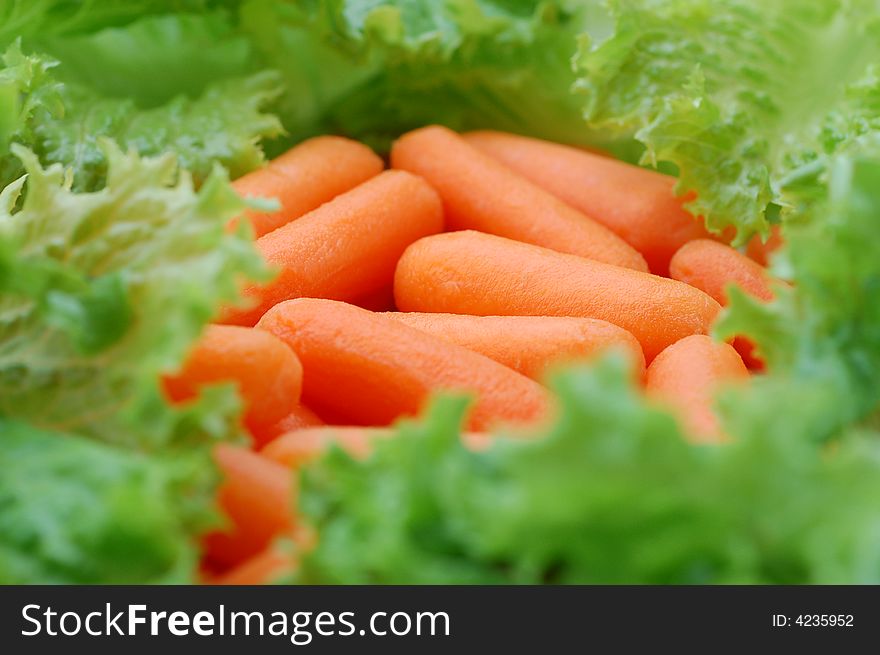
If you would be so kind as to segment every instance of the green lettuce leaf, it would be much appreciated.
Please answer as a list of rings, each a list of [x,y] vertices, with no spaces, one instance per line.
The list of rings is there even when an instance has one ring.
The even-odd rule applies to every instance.
[[[0,466],[4,471],[0,481],[0,584],[44,584],[191,583],[198,556],[194,536],[215,520],[209,506],[215,473],[204,451],[154,457],[109,446],[76,436],[42,432],[32,427],[0,419]]]
[[[233,6],[238,3],[233,0],[5,0],[0,6],[0,49],[19,38],[29,39],[35,36],[52,38],[94,32],[101,29],[124,25],[143,17],[162,13],[206,11],[219,6]]]
[[[773,262],[778,275],[795,280],[796,286],[779,285],[774,303],[763,304],[735,289],[731,293],[730,307],[716,329],[721,338],[747,333],[757,343],[773,374],[755,381],[762,391],[749,395],[749,399],[731,398],[731,407],[739,405],[736,422],[753,421],[752,431],[760,422],[792,420],[803,438],[830,439],[848,424],[865,419],[880,409],[880,307],[875,300],[880,292],[880,236],[877,229],[880,206],[880,145],[856,154],[835,157],[827,166],[826,200],[788,225],[785,234],[788,245]],[[770,398],[792,399],[790,405],[771,407]],[[804,389],[809,402],[792,391],[779,394],[784,389]]]
[[[93,5],[76,15],[81,27],[24,33],[25,46],[58,60],[57,78],[65,83],[65,115],[61,118],[39,117],[40,141],[23,141],[46,162],[58,161],[75,166],[77,188],[92,189],[101,184],[102,161],[92,139],[95,135],[111,137],[148,155],[173,150],[198,179],[218,160],[238,176],[262,162],[251,147],[258,141],[280,136],[279,124],[259,111],[268,107],[282,118],[288,136],[268,144],[272,156],[302,139],[320,133],[344,133],[386,150],[391,139],[409,129],[436,121],[462,130],[490,126],[569,142],[594,144],[608,140],[585,127],[578,98],[569,92],[576,78],[569,62],[582,31],[601,34],[608,20],[596,1],[546,0],[540,3],[491,0],[440,0],[429,2],[343,0],[329,3],[246,0],[163,14],[159,2],[128,13]],[[45,16],[63,10],[48,2]],[[266,77],[265,70],[278,70],[280,79]],[[271,102],[283,85],[281,100]]]
[[[91,190],[102,186],[108,163],[99,145],[100,138],[111,138],[127,148],[133,148],[143,156],[173,152],[198,185],[210,174],[215,163],[221,163],[235,178],[258,167],[265,161],[259,140],[279,135],[281,127],[276,117],[260,110],[279,92],[278,77],[270,71],[242,79],[234,79],[211,85],[195,100],[180,95],[163,106],[141,111],[131,100],[97,97],[81,88],[68,87],[62,99],[65,109],[64,116],[59,118],[42,116],[34,125],[35,143],[29,144],[45,163],[60,163],[73,168],[75,188]]]
[[[24,56],[16,44],[5,53],[0,71],[0,184],[6,185],[24,172],[19,161],[7,148],[12,141],[28,146],[46,164],[58,162],[73,169],[75,189],[96,190],[104,184],[107,162],[98,144],[101,138],[111,138],[126,148],[134,148],[143,156],[173,152],[199,185],[209,175],[215,163],[223,164],[235,178],[260,166],[264,161],[260,140],[276,137],[283,131],[278,118],[262,111],[281,91],[279,75],[271,71],[209,83],[195,99],[181,94],[156,107],[143,109],[133,99],[106,97],[81,84],[59,82],[55,72],[65,70],[66,66],[44,55]],[[167,93],[177,92],[172,83]]]
[[[734,225],[739,244],[756,232],[764,234],[780,209],[782,218],[813,199],[830,156],[849,150],[880,130],[880,19],[874,2],[829,0],[764,2],[760,0],[617,0],[611,4],[617,25],[612,37],[599,41],[583,37],[576,63],[579,75],[578,89],[586,98],[584,114],[593,127],[621,135],[632,135],[646,146],[645,162],[671,161],[680,170],[679,192],[697,191],[689,209],[717,231]]]
[[[340,132],[361,138],[382,149],[403,131],[429,123],[443,123],[458,129],[490,126],[566,141],[595,142],[600,136],[587,130],[580,115],[579,100],[568,91],[575,78],[569,61],[596,2],[505,2],[497,0],[440,0],[432,2],[341,0],[328,3],[308,2],[293,5],[265,0],[250,0],[241,9],[242,22],[265,64],[282,72],[287,90],[278,111],[293,138],[320,132]]]
[[[160,395],[158,375],[176,368],[190,345],[223,302],[235,302],[242,279],[264,277],[264,265],[245,233],[225,234],[224,225],[245,206],[228,185],[225,173],[217,167],[197,193],[188,173],[179,170],[172,155],[144,159],[105,140],[99,145],[109,164],[106,186],[97,192],[77,193],[69,190],[70,177],[58,163],[43,169],[33,153],[17,146],[15,150],[28,172],[25,200],[19,199],[23,178],[0,193],[0,414],[45,428],[94,436],[107,441],[154,448],[186,438],[229,436],[235,422],[227,420],[237,407],[223,409],[219,400],[213,403],[217,413],[171,411]]]
[[[371,458],[357,462],[337,449],[303,472],[302,506],[321,534],[316,550],[305,556],[299,580],[313,583],[876,583],[880,578],[880,508],[875,501],[880,490],[880,446],[876,435],[853,435],[830,457],[817,444],[788,433],[750,433],[724,448],[687,445],[670,415],[644,404],[619,361],[608,360],[591,369],[570,371],[556,378],[554,386],[562,404],[560,421],[534,441],[501,438],[486,452],[471,452],[461,445],[459,433],[464,402],[438,401],[422,422],[402,425],[396,438],[378,442]]]
[[[41,56],[24,56],[18,43],[9,47],[0,59],[0,140],[0,185],[13,180],[20,174],[20,162],[7,154],[11,141],[30,142],[34,141],[34,114],[49,115],[59,115],[62,111],[60,96],[60,86],[54,79],[50,71],[56,62]]]

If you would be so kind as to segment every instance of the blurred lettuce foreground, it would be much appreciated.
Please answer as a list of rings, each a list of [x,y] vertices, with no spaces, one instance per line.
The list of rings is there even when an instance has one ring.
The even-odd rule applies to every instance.
[[[234,301],[237,279],[266,276],[246,234],[226,234],[222,226],[243,207],[226,182],[305,137],[324,132],[345,133],[382,149],[401,131],[435,121],[460,129],[489,127],[607,148],[622,157],[679,173],[681,190],[698,192],[692,208],[718,230],[734,226],[739,242],[782,222],[788,246],[773,264],[793,284],[764,307],[736,294],[718,335],[749,334],[770,366],[749,388],[718,399],[732,443],[715,447],[688,445],[670,415],[644,403],[615,359],[559,373],[553,383],[561,403],[560,419],[534,441],[500,439],[487,452],[468,452],[457,440],[465,400],[444,396],[361,463],[335,450],[302,474],[301,507],[320,535],[318,549],[304,556],[298,582],[880,583],[880,163],[880,12],[872,0],[543,0],[244,0],[6,0],[0,6],[0,310],[0,583],[188,582],[195,579],[198,533],[220,520],[213,507],[212,443],[241,438],[234,392],[219,386],[185,409],[168,407],[158,390],[158,374],[175,366],[220,303]]]

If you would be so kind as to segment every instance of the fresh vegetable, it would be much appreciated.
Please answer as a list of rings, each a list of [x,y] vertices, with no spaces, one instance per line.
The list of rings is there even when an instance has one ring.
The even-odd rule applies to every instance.
[[[773,296],[772,285],[774,281],[764,268],[745,255],[730,247],[712,240],[698,239],[685,244],[677,251],[670,262],[669,272],[671,278],[684,282],[707,293],[723,306],[728,305],[727,290],[730,285],[735,285],[748,294],[763,301],[770,301]],[[754,344],[744,336],[738,336],[733,340],[733,345],[750,368],[763,369],[763,362],[755,350]]]
[[[398,307],[403,311],[466,313],[477,315],[536,315],[585,317],[606,320],[631,332],[640,342],[648,363],[665,347],[687,335],[707,333],[720,308],[716,302],[701,291],[679,282],[477,232],[463,231],[424,238],[409,247],[400,259],[395,277],[395,295]]]
[[[272,212],[249,210],[247,216],[256,237],[260,237],[309,212],[380,173],[384,166],[382,160],[365,145],[344,138],[325,136],[307,140],[272,161],[265,167],[254,171],[235,180],[233,186],[238,193],[245,197],[268,198],[277,199],[281,208]]]
[[[770,278],[763,267],[736,250],[725,245],[711,240],[698,239],[691,241],[680,248],[673,257],[670,263],[670,277],[690,285],[703,291],[722,305],[728,305],[727,291],[728,285],[735,285],[750,295],[761,300],[768,301],[773,297]]]
[[[880,15],[874,0],[137,0],[0,2],[0,580],[4,582],[878,582],[878,416],[880,416],[880,314],[876,303],[880,240]],[[696,433],[647,396],[621,358],[605,358],[558,373],[550,393],[555,419],[510,433],[494,428],[461,446],[467,401],[441,394],[423,417],[377,428],[389,438],[377,439],[361,458],[315,444],[301,469],[301,499],[288,470],[282,481],[255,499],[246,494],[248,476],[280,481],[279,467],[238,445],[248,444],[234,382],[200,387],[199,397],[173,405],[162,393],[161,377],[179,369],[208,322],[238,303],[238,290],[269,282],[263,261],[249,244],[245,213],[275,212],[289,187],[267,187],[246,205],[230,189],[217,165],[235,179],[316,135],[339,135],[368,144],[384,156],[393,140],[426,124],[479,132],[467,135],[472,153],[481,140],[494,164],[571,204],[644,252],[654,274],[700,225],[791,284],[772,285],[773,298],[751,297],[741,286],[727,287],[724,310],[706,303],[689,330],[674,330],[654,351],[701,343],[708,352],[732,354],[722,339],[749,339],[766,367],[746,384],[723,384],[701,396],[725,443],[695,444]],[[403,294],[432,310],[452,297],[490,315],[486,305],[549,298],[629,317],[644,338],[665,331],[680,307],[616,285],[617,274],[585,290],[567,266],[526,267],[518,254],[486,258],[468,234],[429,237],[440,253]],[[377,311],[397,311],[390,284],[397,258],[382,249],[348,269],[345,299]],[[253,443],[264,444],[303,423],[349,424],[341,412],[318,406],[321,418],[296,404],[282,420],[255,431]],[[215,503],[219,476],[210,455],[221,441],[230,459],[221,467],[233,472]],[[687,246],[719,254],[710,268],[740,257],[720,244]],[[205,561],[205,532],[233,549]],[[603,184],[582,184],[593,165],[607,172]],[[673,381],[687,380],[706,359],[691,360]],[[685,288],[644,274],[651,290]],[[334,250],[340,232],[323,234],[326,251]],[[520,227],[536,230],[541,214],[528,215]],[[317,174],[308,191],[328,189]],[[325,286],[293,294],[324,295]]]
[[[580,112],[582,100],[569,92],[576,78],[570,63],[578,35],[608,18],[598,3],[551,0],[538,3],[512,3],[502,0],[469,0],[465,3],[436,0],[416,4],[394,0],[371,2],[348,0],[336,3],[298,3],[273,0],[251,0],[241,4],[241,25],[266,66],[280,70],[287,90],[278,110],[294,140],[315,134],[340,133],[355,136],[384,149],[400,134],[427,124],[440,123],[459,130],[490,126],[562,141],[573,140],[584,143],[603,139],[603,134],[586,129]]]
[[[110,167],[105,188],[88,194],[70,191],[60,166],[42,168],[31,153],[16,147],[29,175],[0,193],[0,415],[0,457],[8,458],[0,490],[0,578],[4,582],[84,583],[183,582],[195,580],[197,535],[218,521],[212,496],[215,477],[208,451],[210,442],[239,437],[237,401],[230,390],[210,389],[185,408],[172,408],[163,401],[159,383],[160,373],[177,366],[218,303],[235,299],[235,280],[244,275],[263,276],[259,259],[241,235],[224,234],[224,222],[243,207],[217,170],[196,193],[187,174],[178,173],[173,156],[145,159],[103,144]]]
[[[106,187],[88,194],[71,191],[60,164],[43,169],[32,152],[14,147],[28,172],[25,197],[21,198],[24,178],[0,192],[0,414],[43,428],[71,432],[157,451],[182,439],[197,442],[234,433],[225,419],[231,412],[218,407],[203,415],[201,408],[177,413],[162,400],[159,375],[175,369],[220,302],[235,302],[240,277],[264,277],[262,265],[244,235],[224,233],[224,223],[243,208],[218,168],[196,193],[190,175],[179,172],[173,155],[142,159],[106,141],[103,146],[109,165]]]
[[[755,392],[747,399],[731,398],[730,420],[745,423],[738,428],[741,432],[769,433],[782,432],[797,435],[799,439],[827,441],[858,431],[862,426],[876,429],[880,398],[880,308],[872,300],[876,295],[880,240],[876,231],[876,218],[880,212],[880,142],[857,155],[837,157],[830,165],[825,201],[818,203],[796,223],[789,223],[786,230],[786,248],[773,259],[782,277],[794,281],[794,286],[777,286],[773,303],[762,302],[733,287],[730,291],[730,307],[715,330],[721,338],[745,334],[758,345],[769,374],[754,380]]]
[[[620,266],[646,271],[647,265],[639,253],[608,229],[572,208],[474,148],[452,131],[439,126],[431,126],[408,133],[395,142],[391,152],[392,167],[420,175],[434,187],[442,199],[446,224],[452,230],[476,230]]]
[[[0,132],[0,186],[5,186],[21,174],[21,161],[10,151],[9,146],[15,141],[29,142],[33,140],[35,127],[31,119],[36,112],[47,112],[55,113],[60,111],[60,86],[54,78],[51,71],[56,62],[38,55],[25,55],[18,44],[13,44],[6,49],[0,61]]]
[[[214,457],[223,475],[223,480],[218,490],[219,502],[231,523],[210,533],[204,537],[205,558],[208,566],[222,570],[239,564],[263,551],[275,537],[293,535],[294,519],[293,477],[288,469],[270,460],[243,448],[221,444],[214,449]]]
[[[674,196],[676,178],[577,148],[536,139],[493,131],[479,131],[464,135],[467,142],[588,216],[603,224],[643,255],[652,273],[667,275],[670,257],[684,244],[694,239],[710,237],[700,220],[684,210],[685,198]]]
[[[384,316],[338,301],[303,298],[278,304],[265,314],[257,325],[288,343],[301,359],[304,370],[303,399],[320,412],[324,408],[357,424],[377,426],[387,425],[400,416],[417,414],[433,391],[454,390],[473,392],[478,397],[467,423],[475,430],[482,430],[501,422],[533,422],[547,415],[551,401],[544,389],[535,382],[492,360],[461,347],[436,338]]]
[[[786,232],[785,267],[795,286],[778,288],[775,300],[767,305],[735,290],[721,332],[734,334],[751,325],[768,358],[768,374],[754,377],[746,388],[722,394],[718,403],[723,428],[733,441],[717,447],[687,444],[669,415],[648,406],[627,382],[626,372],[609,360],[589,370],[569,371],[556,379],[560,418],[541,440],[500,441],[484,452],[467,452],[457,438],[462,405],[451,399],[439,400],[421,423],[401,425],[398,438],[377,442],[373,458],[359,463],[336,451],[302,473],[302,508],[326,540],[304,559],[298,579],[313,582],[449,582],[870,583],[880,580],[880,551],[876,533],[880,435],[874,426],[880,391],[874,363],[880,353],[875,306],[865,302],[876,286],[880,165],[877,150],[832,161],[826,199]],[[398,509],[393,516],[381,511],[391,503]]]
[[[636,378],[640,380],[644,373],[644,356],[637,340],[627,331],[605,321],[587,318],[544,316],[479,316],[456,314],[408,312],[394,312],[386,315],[409,326],[484,355],[538,381],[544,381],[549,367],[578,361],[582,362],[610,349],[620,349],[631,359]]]
[[[162,105],[141,109],[130,98],[100,97],[86,88],[72,84],[60,84],[53,74],[54,60],[36,55],[23,58],[15,45],[4,56],[5,65],[12,68],[13,84],[26,94],[27,101],[20,109],[16,128],[8,134],[7,140],[27,146],[46,164],[59,163],[72,167],[74,189],[90,191],[103,187],[109,162],[100,140],[110,137],[124,149],[133,149],[143,156],[174,152],[182,167],[189,171],[197,184],[201,184],[211,173],[214,164],[221,163],[235,176],[258,167],[264,159],[258,141],[280,135],[281,128],[277,118],[262,111],[263,107],[278,95],[279,79],[273,72],[262,72],[249,77],[219,81],[206,87],[199,97],[177,96]],[[4,149],[0,157],[0,184],[10,183],[24,172],[17,158]],[[10,75],[8,67],[2,75]]]
[[[302,384],[302,367],[294,352],[281,341],[262,331],[235,326],[209,325],[185,360],[181,370],[164,378],[164,389],[175,403],[194,399],[205,385],[221,382],[234,382],[244,402],[244,422],[253,431],[267,429],[287,416],[298,405]]]
[[[435,404],[422,422],[401,425],[398,438],[376,441],[374,457],[359,462],[336,450],[303,471],[302,505],[324,539],[302,562],[298,579],[305,582],[392,583],[619,583],[742,583],[871,582],[877,580],[876,490],[877,444],[869,435],[857,434],[842,442],[834,457],[824,457],[820,445],[800,438],[797,429],[741,434],[731,443],[712,448],[687,444],[669,414],[647,406],[631,386],[624,366],[608,361],[588,371],[571,371],[557,378],[556,389],[562,403],[560,420],[539,439],[499,441],[486,451],[473,452],[463,447],[457,435],[464,403],[449,398]]]
[[[47,432],[21,422],[0,419],[0,533],[0,584],[136,584],[158,583],[175,584],[191,582],[199,556],[195,540],[196,535],[217,520],[210,507],[215,474],[200,450],[173,450],[153,456],[105,444],[78,435]]]
[[[283,300],[301,297],[321,297],[349,301],[390,284],[396,262],[405,248],[413,241],[442,230],[443,218],[437,194],[420,178],[401,171],[388,171],[341,195],[310,213],[264,236],[257,241],[257,247],[267,262],[281,271],[271,283],[247,288],[244,295],[253,300],[249,308],[229,311],[223,315],[223,322],[253,326],[267,310]]]
[[[724,440],[713,405],[714,399],[723,385],[747,379],[749,374],[739,354],[728,344],[716,342],[706,335],[691,335],[669,346],[656,357],[648,368],[646,376],[646,390],[648,395],[670,405],[684,424],[685,434],[700,442],[715,442]]]
[[[836,0],[780,0],[768,3],[757,0],[629,0],[610,3],[614,26],[610,37],[599,40],[583,34],[575,61],[578,73],[577,91],[583,95],[585,117],[594,128],[634,137],[645,146],[643,163],[671,162],[679,171],[678,194],[695,193],[686,207],[692,214],[705,217],[707,226],[717,233],[730,226],[736,229],[736,245],[745,243],[755,232],[766,236],[772,222],[792,218],[821,198],[823,175],[836,154],[854,152],[880,132],[880,78],[876,67],[880,51],[880,14],[871,0],[844,2]]]

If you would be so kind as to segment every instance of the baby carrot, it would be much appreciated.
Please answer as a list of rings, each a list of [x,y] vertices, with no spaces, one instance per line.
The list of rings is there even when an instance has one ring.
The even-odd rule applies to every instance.
[[[375,440],[393,436],[396,432],[391,428],[372,428],[357,426],[326,426],[296,430],[281,436],[262,449],[262,455],[287,467],[298,468],[318,458],[332,444],[336,444],[354,458],[362,459],[369,456]],[[464,432],[462,436],[463,443],[470,448],[476,450],[487,447],[490,434],[477,432]]]
[[[773,297],[766,270],[759,264],[729,246],[710,240],[699,239],[689,242],[677,251],[670,263],[670,276],[674,279],[687,283],[705,292],[722,305],[727,305],[726,287],[730,284],[736,284],[748,293],[762,300],[769,301]]]
[[[325,422],[307,407],[301,404],[296,404],[286,416],[270,426],[251,431],[254,439],[254,447],[259,449],[285,433],[304,428],[323,426]]]
[[[262,331],[236,326],[210,325],[196,343],[178,373],[164,377],[164,389],[172,401],[181,402],[195,397],[203,385],[230,381],[236,384],[245,406],[244,422],[251,431],[259,431],[272,425],[294,409],[299,400],[302,382],[302,367],[294,352],[280,340]]]
[[[689,437],[697,442],[718,442],[724,440],[713,406],[714,395],[722,384],[747,379],[749,374],[739,355],[730,345],[713,341],[710,337],[703,335],[694,335],[685,338],[668,347],[656,357],[648,368],[646,376],[646,391],[650,396],[667,403],[679,417]]]
[[[409,247],[398,264],[395,279],[395,295],[398,308],[403,311],[444,312],[481,315],[577,316],[604,320],[628,330],[640,343],[648,363],[665,347],[690,334],[707,333],[720,308],[717,302],[699,290],[677,281],[556,252],[542,248],[472,231],[463,231],[424,238]]]
[[[256,237],[260,237],[289,222],[298,218],[380,173],[384,166],[382,160],[367,146],[352,140],[335,136],[321,136],[305,141],[273,160],[265,167],[252,172],[234,181],[233,186],[238,193],[245,197],[276,198],[281,206],[278,211],[264,212],[249,209],[244,215],[252,224]]]
[[[232,524],[227,528],[214,531],[204,537],[205,558],[211,567],[222,570],[239,563],[261,552],[273,538],[293,530],[293,478],[290,470],[271,460],[245,449],[224,444],[216,447],[214,451],[215,460],[224,478],[218,490],[218,502]]]
[[[578,148],[497,131],[479,131],[463,135],[467,142],[583,213],[607,227],[643,255],[651,271],[665,276],[671,256],[681,245],[693,239],[710,237],[701,219],[697,219],[684,209],[685,197],[676,197],[674,192],[675,178]]]
[[[209,580],[210,584],[219,585],[262,585],[271,584],[292,573],[296,564],[291,554],[271,545],[267,549],[248,559],[226,572]]]
[[[550,365],[589,357],[613,347],[624,350],[630,358],[638,380],[642,379],[645,368],[644,356],[639,342],[626,330],[606,321],[588,318],[549,316],[478,316],[458,314],[407,312],[387,313],[387,315],[414,328],[482,354],[531,378],[541,381]]]
[[[400,138],[392,147],[391,166],[421,175],[437,190],[443,202],[448,227],[452,230],[473,229],[620,266],[646,271],[647,265],[639,253],[614,233],[467,143],[461,136],[450,130],[439,126],[431,126],[413,131]]]
[[[752,259],[762,266],[767,266],[771,255],[784,245],[781,229],[779,225],[772,225],[770,234],[766,242],[762,240],[760,235],[753,236],[748,243],[746,249],[746,254]]]
[[[403,171],[387,171],[325,204],[305,216],[258,239],[255,244],[268,263],[281,270],[275,280],[266,285],[247,288],[244,293],[257,303],[249,309],[226,311],[222,322],[253,326],[266,310],[283,300],[300,297],[318,297],[349,301],[377,291],[391,284],[396,262],[406,247],[418,238],[441,231],[443,226],[442,208],[437,195],[424,180]]]
[[[765,301],[771,300],[773,296],[767,271],[759,264],[729,246],[714,241],[699,239],[684,245],[673,257],[670,264],[670,276],[698,288],[711,296],[723,306],[727,306],[727,295],[726,288],[731,284],[735,284],[751,295]],[[765,364],[756,353],[753,343],[745,337],[737,336],[733,343],[734,348],[738,351],[749,368],[761,370]]]
[[[377,426],[387,425],[400,416],[416,414],[430,394],[439,390],[456,390],[474,393],[476,397],[469,419],[470,428],[480,430],[498,421],[530,422],[545,416],[549,405],[548,394],[539,384],[494,361],[461,347],[435,338],[387,317],[344,303],[329,300],[300,299],[277,304],[262,317],[258,327],[274,334],[289,344],[298,354],[304,366],[304,400],[320,413],[325,408],[355,424]]]

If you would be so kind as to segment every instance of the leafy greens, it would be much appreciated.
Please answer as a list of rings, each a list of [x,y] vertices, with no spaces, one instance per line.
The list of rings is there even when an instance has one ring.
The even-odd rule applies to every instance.
[[[206,458],[198,452],[153,457],[101,444],[79,436],[41,432],[29,426],[0,419],[0,464],[5,472],[0,479],[0,584],[19,583],[57,584],[62,583],[183,583],[191,580],[198,555],[193,536],[214,520],[210,510],[214,474]]]
[[[9,475],[0,476],[0,582],[182,582],[195,578],[197,534],[213,520],[210,444],[239,436],[237,405],[230,389],[210,389],[195,404],[172,409],[159,392],[158,376],[176,365],[220,304],[235,301],[238,281],[265,275],[245,235],[224,233],[226,220],[243,209],[218,165],[237,177],[306,136],[327,132],[347,134],[381,148],[409,128],[436,121],[458,129],[491,127],[582,145],[601,145],[621,156],[678,171],[680,192],[697,192],[689,207],[715,230],[735,229],[739,243],[781,221],[788,247],[773,263],[791,286],[778,287],[775,301],[763,306],[735,292],[717,333],[749,335],[768,362],[768,372],[744,391],[724,393],[718,402],[732,444],[711,448],[688,445],[670,415],[642,400],[616,359],[556,377],[561,417],[529,441],[501,438],[487,451],[471,452],[459,444],[463,400],[439,397],[421,422],[406,422],[364,462],[333,451],[303,475],[302,507],[321,535],[316,549],[304,558],[299,579],[312,582],[880,582],[878,476],[880,238],[875,226],[880,213],[880,13],[872,0],[610,0],[406,0],[10,0],[0,10],[0,283],[0,459]]]
[[[156,425],[169,410],[159,398],[158,376],[176,367],[204,324],[212,318],[218,304],[236,299],[238,281],[263,274],[263,265],[244,235],[225,234],[224,223],[244,207],[218,168],[197,193],[188,174],[178,172],[173,155],[143,159],[107,141],[102,144],[110,167],[105,188],[89,193],[72,193],[61,165],[42,168],[34,154],[19,147],[14,148],[28,172],[27,193],[19,209],[15,210],[23,180],[7,187],[0,200],[0,413],[48,428],[78,431],[110,441],[130,441],[146,420]]]
[[[697,191],[690,209],[716,231],[733,225],[739,244],[756,232],[765,235],[778,207],[787,213],[810,203],[829,160],[834,154],[849,151],[880,131],[880,17],[872,0],[757,1],[753,0],[614,0],[611,4],[616,23],[612,37],[598,43],[583,36],[576,62],[579,76],[578,91],[585,96],[585,117],[594,127],[633,136],[646,146],[645,162],[669,161],[679,167],[679,191]]]
[[[0,479],[0,582],[181,582],[194,580],[197,560],[196,536],[214,519],[213,498],[215,479],[209,448],[214,442],[241,438],[238,401],[230,388],[210,389],[196,402],[180,408],[169,407],[159,387],[161,374],[177,368],[189,347],[221,303],[236,301],[240,280],[265,276],[263,265],[245,233],[227,234],[224,225],[245,206],[228,185],[226,174],[218,167],[195,192],[190,174],[179,171],[173,154],[144,159],[105,140],[99,144],[109,165],[104,188],[87,193],[70,190],[71,174],[58,164],[43,168],[32,151],[13,146],[28,174],[0,192],[0,456],[5,472]]]

